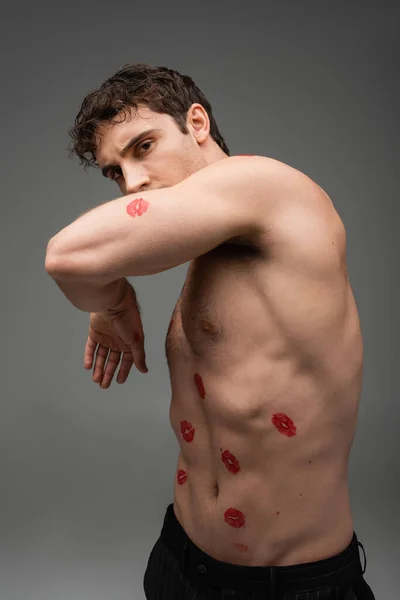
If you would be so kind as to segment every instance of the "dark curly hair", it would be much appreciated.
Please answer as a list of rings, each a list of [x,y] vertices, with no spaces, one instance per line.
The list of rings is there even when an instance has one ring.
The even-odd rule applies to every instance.
[[[168,114],[173,118],[183,133],[187,134],[186,119],[187,111],[193,103],[200,103],[208,114],[210,121],[210,135],[226,154],[231,155],[219,130],[213,115],[211,105],[201,91],[190,77],[164,67],[158,67],[142,63],[132,65],[128,64],[123,66],[97,89],[89,93],[84,99],[75,120],[74,126],[67,131],[72,139],[68,147],[70,156],[77,155],[84,166],[85,172],[89,166],[97,166],[94,153],[96,149],[95,132],[96,126],[101,122],[114,120],[117,115],[121,115],[123,121],[132,108],[137,109],[138,104],[146,104],[153,112]]]

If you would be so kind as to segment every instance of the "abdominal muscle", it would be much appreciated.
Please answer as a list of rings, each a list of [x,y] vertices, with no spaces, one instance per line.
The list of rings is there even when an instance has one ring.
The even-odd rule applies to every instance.
[[[171,363],[171,380],[173,393],[170,410],[170,421],[180,445],[174,488],[174,513],[190,539],[201,549],[216,559],[234,564],[253,566],[283,566],[321,560],[337,554],[346,548],[352,539],[353,527],[349,500],[347,476],[348,458],[356,424],[357,404],[333,394],[331,398],[317,386],[315,374],[301,373],[293,360],[286,358],[266,367],[260,356],[223,371],[225,376],[183,356],[178,366]]]

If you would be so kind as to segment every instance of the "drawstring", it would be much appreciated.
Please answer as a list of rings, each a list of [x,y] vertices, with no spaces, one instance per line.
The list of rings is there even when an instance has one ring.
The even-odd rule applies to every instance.
[[[364,574],[366,570],[367,562],[366,554],[362,543],[358,541],[357,540],[357,545],[362,548],[363,551],[365,564],[364,569],[362,572]]]

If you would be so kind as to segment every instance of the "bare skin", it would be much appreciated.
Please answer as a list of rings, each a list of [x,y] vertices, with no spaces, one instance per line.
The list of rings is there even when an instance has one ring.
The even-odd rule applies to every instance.
[[[319,279],[302,267],[301,240],[290,234],[292,221],[283,216],[291,213],[295,227],[296,209],[282,212],[281,220],[277,219],[274,240],[252,239],[231,240],[191,262],[183,288],[173,313],[166,341],[166,350],[172,389],[170,421],[180,446],[174,488],[174,512],[192,541],[216,559],[242,565],[282,566],[324,559],[339,553],[351,542],[353,530],[348,488],[348,459],[355,432],[362,381],[363,345],[357,309],[347,274],[344,227],[327,195],[319,188],[315,199],[329,226],[330,240],[336,256]],[[289,428],[276,414],[286,416],[291,424]]]
[[[279,197],[272,214],[268,213],[269,234],[231,239],[192,261],[168,329],[166,348],[172,391],[170,421],[180,446],[175,479],[174,508],[177,518],[193,542],[214,558],[237,565],[283,566],[325,559],[343,550],[352,539],[353,528],[348,489],[348,460],[355,432],[362,381],[363,347],[358,314],[347,273],[345,229],[328,196],[312,181],[306,194]],[[102,142],[97,151],[98,165],[117,164],[105,174],[116,181],[123,195],[172,186],[197,170],[227,157],[209,135],[209,122],[203,107],[194,103],[186,116],[190,135],[183,135],[170,116],[144,109],[133,118],[98,130]],[[122,339],[115,341],[116,350],[131,345],[130,323],[144,339],[138,311],[131,306],[114,327]],[[114,339],[105,325],[96,321],[94,338],[88,340],[86,368],[90,368],[96,343],[114,348]],[[123,148],[130,137],[151,127],[156,127],[133,152],[122,157],[116,150]],[[120,354],[109,368],[105,382],[102,373],[104,360],[94,371],[94,380],[108,388]],[[125,381],[133,362],[134,347],[124,363],[118,381]],[[136,218],[143,205],[134,204],[130,214]],[[144,360],[144,349],[140,354],[138,363]]]

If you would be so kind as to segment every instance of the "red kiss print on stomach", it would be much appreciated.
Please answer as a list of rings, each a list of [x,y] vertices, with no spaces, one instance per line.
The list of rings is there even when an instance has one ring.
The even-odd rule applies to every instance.
[[[226,467],[231,473],[235,474],[240,471],[240,466],[238,461],[235,456],[228,451],[229,450],[225,450],[221,455],[221,458],[223,462]]]
[[[245,524],[245,517],[243,513],[237,509],[233,508],[229,508],[224,514],[224,519],[227,524],[234,528],[242,528]]]
[[[292,420],[285,414],[281,413],[277,413],[272,416],[272,422],[278,431],[282,434],[288,437],[292,437],[296,435],[297,430]]]
[[[233,544],[235,548],[239,550],[239,551],[244,553],[248,551],[249,547],[249,546],[246,545],[241,543],[236,543],[234,544]]]
[[[189,443],[193,441],[195,433],[195,429],[190,422],[186,421],[187,420],[182,420],[181,423],[181,432],[185,441]]]

